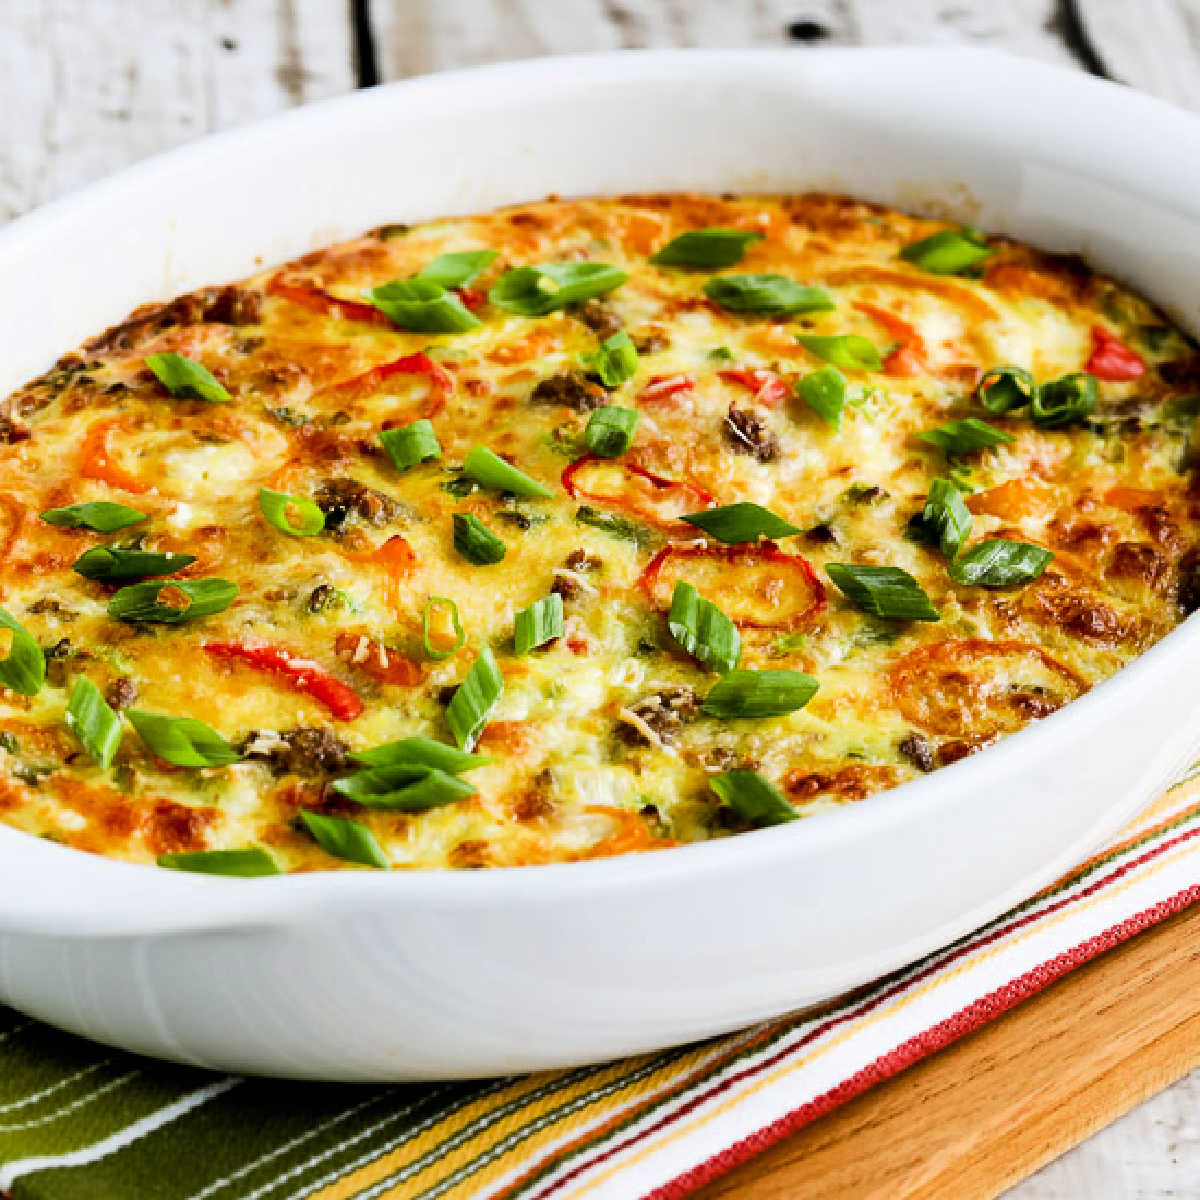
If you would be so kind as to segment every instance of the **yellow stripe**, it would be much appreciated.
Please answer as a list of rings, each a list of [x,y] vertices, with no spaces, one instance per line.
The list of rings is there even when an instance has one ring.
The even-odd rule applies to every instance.
[[[1073,905],[983,950],[900,997],[891,1005],[864,1021],[854,1023],[798,1060],[790,1060],[710,1111],[650,1142],[634,1155],[623,1157],[607,1170],[568,1193],[577,1200],[602,1184],[619,1171],[630,1169],[667,1146],[695,1132],[787,1075],[811,1063],[846,1041],[899,1010],[907,1007],[945,982],[985,962],[1002,951],[1116,896],[1194,852],[1194,847],[1182,846],[1147,869],[1078,905]]]

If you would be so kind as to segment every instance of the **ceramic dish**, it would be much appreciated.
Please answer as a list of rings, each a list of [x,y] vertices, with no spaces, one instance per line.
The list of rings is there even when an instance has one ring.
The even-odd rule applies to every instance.
[[[79,853],[0,827],[0,1000],[58,1025],[133,1050],[223,1069],[325,1079],[384,1080],[488,1075],[591,1061],[706,1036],[826,998],[902,964],[974,927],[1050,880],[1111,831],[1178,768],[1200,741],[1200,627],[1191,619],[1109,682],[998,746],[871,801],[744,836],[624,859],[476,872],[319,873],[246,882],[157,871]],[[1162,305],[1187,330],[1199,329],[1200,185],[1200,122],[1121,88],[1017,60],[954,50],[671,52],[548,60],[459,72],[373,90],[194,144],[44,209],[0,232],[0,394],[43,369],[59,352],[143,302],[240,275],[382,222],[478,211],[539,195],[685,190],[834,191],[967,221],[1053,249],[1078,251]]]

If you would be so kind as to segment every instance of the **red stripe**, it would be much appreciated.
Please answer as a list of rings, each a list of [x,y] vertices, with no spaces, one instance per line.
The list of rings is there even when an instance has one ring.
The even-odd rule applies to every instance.
[[[1068,973],[1155,924],[1179,913],[1200,898],[1200,885],[1194,885],[1044,963],[975,1002],[939,1024],[909,1040],[827,1092],[647,1194],[642,1200],[676,1200],[750,1159],[793,1132],[958,1039],[973,1032]]]
[[[955,961],[979,949],[1003,939],[1013,932],[1082,899],[1087,898],[1118,880],[1132,870],[1154,859],[1175,846],[1200,835],[1199,825],[1152,848],[1074,894],[1025,914],[971,941],[963,943],[913,974],[904,976],[897,982],[855,1008],[831,1018],[776,1053],[714,1085],[644,1129],[605,1150],[588,1161],[581,1163],[537,1194],[535,1200],[541,1200],[580,1175],[674,1123],[710,1100],[741,1082],[774,1066],[834,1028],[865,1015],[889,1000],[940,971]],[[734,1158],[729,1164],[714,1171],[714,1176],[742,1160]],[[814,1113],[788,1129],[797,1128],[820,1113]],[[858,1093],[853,1091],[835,1103],[840,1103]],[[746,1158],[758,1151],[749,1150]],[[685,1190],[699,1185],[700,1180]],[[769,1141],[758,1148],[765,1148]],[[690,1178],[690,1174],[679,1178]]]

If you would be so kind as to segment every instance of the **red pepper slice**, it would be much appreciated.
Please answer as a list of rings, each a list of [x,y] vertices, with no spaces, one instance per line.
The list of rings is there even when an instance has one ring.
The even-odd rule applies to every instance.
[[[652,376],[639,395],[639,399],[651,402],[662,400],[682,391],[693,389],[696,380],[691,376],[683,373],[669,376]]]
[[[423,351],[403,356],[390,362],[382,364],[332,386],[326,393],[351,399],[369,395],[376,391],[391,377],[397,375],[410,375],[423,376],[428,380],[430,389],[426,410],[419,415],[426,418],[432,418],[444,410],[454,390],[454,380],[446,369],[432,360]],[[391,425],[402,423],[397,419]],[[386,421],[384,427],[390,427]]]
[[[352,667],[357,669],[378,682],[400,686],[414,686],[423,680],[424,672],[420,664],[403,656],[364,633],[342,632],[336,635],[334,646],[335,653]]]
[[[470,311],[474,311],[481,307],[486,300],[486,293],[469,287],[462,287],[454,291],[464,306]]]
[[[393,328],[393,323],[384,313],[369,304],[342,299],[313,286],[287,282],[281,275],[275,275],[267,282],[266,291],[320,314],[343,320],[361,322]]]
[[[928,370],[925,345],[920,333],[913,325],[892,313],[871,303],[861,301],[852,303],[854,308],[870,317],[884,328],[899,343],[883,360],[884,373],[900,376],[913,376],[921,374]]]
[[[826,605],[825,588],[809,562],[800,555],[785,553],[773,543],[765,542],[755,546],[669,545],[658,552],[647,567],[638,583],[652,603],[662,611],[668,611],[676,581],[684,580],[715,601],[737,626],[762,629],[795,629],[813,619]]]
[[[618,507],[662,528],[679,527],[681,515],[711,506],[715,499],[707,490],[692,482],[672,480],[657,474],[633,461],[606,458],[589,454],[572,463],[562,474],[561,481],[566,492],[573,498],[590,500],[606,506]]]
[[[785,401],[790,395],[790,389],[785,381],[778,373],[763,368],[737,368],[718,371],[719,377],[727,382],[740,384],[754,393],[753,401],[769,406]]]
[[[1098,325],[1092,327],[1093,350],[1084,369],[1099,380],[1116,382],[1127,381],[1141,377],[1147,368],[1141,357],[1121,340]]]
[[[295,691],[308,694],[327,708],[336,719],[346,721],[356,719],[364,710],[364,703],[354,690],[331,675],[315,661],[303,658],[284,648],[265,644],[247,645],[239,643],[205,642],[202,649],[218,658],[242,662],[258,670],[283,676]]]

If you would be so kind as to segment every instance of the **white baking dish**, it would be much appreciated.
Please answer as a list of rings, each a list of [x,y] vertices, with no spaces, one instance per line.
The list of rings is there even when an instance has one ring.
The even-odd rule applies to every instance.
[[[828,997],[910,960],[995,915],[1080,858],[1167,778],[1200,741],[1200,624],[1192,619],[1109,683],[991,750],[876,798],[784,827],[658,854],[570,865],[471,872],[341,872],[242,882],[143,868],[78,853],[0,826],[0,1000],[61,1026],[133,1050],[226,1069],[328,1079],[387,1080],[494,1074],[595,1060],[708,1035]],[[972,220],[1055,249],[1079,250],[1158,300],[1190,330],[1200,328],[1200,121],[1132,91],[1032,63],[962,50],[665,52],[536,61],[453,73],[372,90],[197,143],[52,205],[0,231],[0,392],[5,392],[138,303],[232,277],[379,223],[471,211],[543,195],[679,189],[788,191],[825,188]]]

